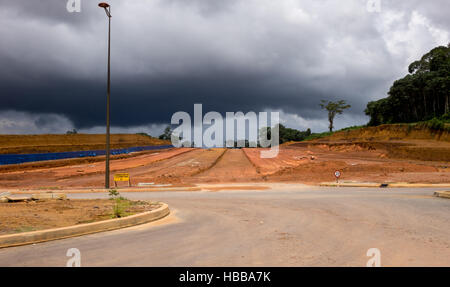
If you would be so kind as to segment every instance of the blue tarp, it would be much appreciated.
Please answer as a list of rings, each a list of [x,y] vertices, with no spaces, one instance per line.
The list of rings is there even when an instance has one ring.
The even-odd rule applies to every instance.
[[[92,151],[84,151],[66,152],[50,153],[28,154],[10,154],[0,155],[0,165],[15,164],[30,162],[42,161],[64,159],[70,158],[91,157],[105,155],[106,151],[104,150],[94,150]],[[165,145],[161,146],[151,146],[135,147],[119,149],[111,149],[111,155],[125,154],[142,151],[164,149],[174,147],[171,145]]]

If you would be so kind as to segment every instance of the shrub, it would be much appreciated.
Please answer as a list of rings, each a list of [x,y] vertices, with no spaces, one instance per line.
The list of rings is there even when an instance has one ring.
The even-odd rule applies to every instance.
[[[427,122],[426,126],[431,129],[434,130],[443,130],[445,126],[445,123],[439,119],[438,118],[434,118]]]
[[[120,193],[115,189],[110,189],[109,192],[110,200],[114,200],[113,211],[112,218],[119,218],[127,216],[126,209],[130,206],[130,202],[127,198],[120,196]]]
[[[119,196],[120,195],[118,191],[116,189],[112,189],[110,190],[109,191],[109,195],[111,199],[113,199]]]

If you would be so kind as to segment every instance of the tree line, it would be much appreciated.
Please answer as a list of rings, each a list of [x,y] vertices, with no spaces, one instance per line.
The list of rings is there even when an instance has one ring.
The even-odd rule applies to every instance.
[[[436,47],[426,54],[419,60],[415,61],[409,65],[409,74],[403,78],[395,81],[388,93],[388,97],[377,101],[369,102],[365,111],[366,115],[371,116],[368,125],[373,126],[382,124],[401,123],[407,123],[425,121],[444,116],[450,112],[450,43],[447,47],[443,46]]]

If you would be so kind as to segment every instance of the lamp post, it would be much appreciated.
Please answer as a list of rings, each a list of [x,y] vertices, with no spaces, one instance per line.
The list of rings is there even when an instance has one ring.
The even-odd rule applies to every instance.
[[[107,93],[106,114],[106,154],[105,177],[105,188],[108,189],[110,188],[110,53],[111,31],[111,8],[109,4],[104,2],[98,4],[99,7],[104,9],[108,18],[109,23],[108,28],[108,61],[107,84]]]

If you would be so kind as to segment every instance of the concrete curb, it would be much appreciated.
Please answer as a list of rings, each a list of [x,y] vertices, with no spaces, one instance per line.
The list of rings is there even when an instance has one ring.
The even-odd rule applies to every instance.
[[[391,183],[390,182],[389,187],[406,187],[415,188],[413,187],[420,188],[446,188],[450,187],[450,184],[423,184],[419,183],[415,184],[399,183]]]
[[[330,187],[365,187],[372,188],[379,187],[382,185],[378,183],[320,183],[319,186]]]
[[[450,187],[450,184],[422,184],[416,183],[418,184],[400,183],[348,183],[342,182],[344,183],[320,183],[319,186],[332,187],[364,187],[375,188],[379,187],[392,188],[445,188]]]
[[[434,194],[434,196],[442,198],[445,198],[450,199],[450,191],[436,191]]]
[[[158,209],[122,218],[106,220],[92,223],[83,224],[59,228],[50,229],[39,231],[28,232],[19,234],[13,234],[0,236],[0,248],[24,245],[48,241],[61,239],[79,236],[89,234],[118,229],[133,226],[150,222],[160,219],[168,215],[170,212],[168,205],[163,202],[163,205]]]
[[[201,189],[197,187],[141,187],[139,188],[117,188],[115,189],[121,193],[134,192],[154,192],[173,191],[177,192],[192,191],[200,191]],[[62,189],[57,191],[56,193],[63,193],[67,194],[76,193],[108,193],[109,189],[103,189],[97,188],[99,189]],[[28,194],[38,194],[51,193],[50,191],[42,190],[13,190],[9,189],[10,193],[15,195]]]

